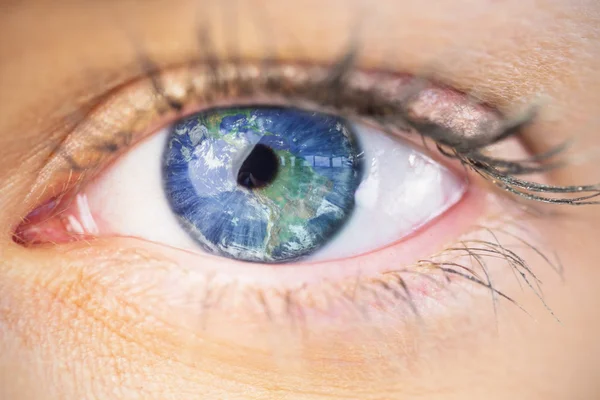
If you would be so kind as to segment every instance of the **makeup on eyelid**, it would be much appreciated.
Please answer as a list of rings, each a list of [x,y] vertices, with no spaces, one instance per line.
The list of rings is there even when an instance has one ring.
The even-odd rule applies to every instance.
[[[235,85],[228,88],[232,93],[213,93],[210,82],[211,70],[201,66],[175,68],[160,73],[163,93],[182,103],[183,109],[176,112],[157,93],[151,79],[147,77],[118,87],[107,95],[69,135],[44,169],[52,178],[31,195],[35,198],[43,197],[48,200],[64,193],[63,187],[89,175],[108,162],[125,149],[130,147],[170,120],[192,114],[205,107],[264,104],[285,106],[290,104],[319,111],[328,110],[319,104],[318,93],[319,80],[326,76],[328,68],[315,66],[242,64],[238,66],[226,65],[222,67],[224,79],[235,79],[236,75],[246,80],[260,82],[261,77],[267,76],[283,89],[270,90],[258,84],[251,97],[244,96],[245,90],[237,91]],[[438,87],[430,83],[423,89],[421,80],[404,75],[376,71],[366,72],[357,70],[349,78],[347,113],[351,116],[361,114],[355,106],[392,111],[391,105],[405,98],[403,106],[414,120],[434,122],[449,128],[459,127],[465,136],[481,136],[483,128],[487,132],[491,126],[497,126],[503,118],[498,112],[461,94],[453,89]],[[310,93],[290,98],[299,88]],[[334,114],[338,112],[335,108],[329,110]]]

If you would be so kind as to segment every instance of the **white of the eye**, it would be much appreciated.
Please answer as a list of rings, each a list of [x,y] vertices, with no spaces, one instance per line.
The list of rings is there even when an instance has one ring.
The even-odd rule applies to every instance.
[[[438,162],[434,161],[405,142],[392,138],[378,130],[357,124],[353,127],[364,152],[364,171],[363,179],[355,195],[355,207],[352,215],[339,233],[322,249],[312,256],[311,260],[342,258],[357,255],[378,249],[397,241],[410,234],[447,210],[461,198],[466,188],[466,183]]]
[[[198,245],[193,240],[181,227],[171,210],[163,190],[161,169],[163,153],[169,131],[168,127],[160,131],[123,156],[94,183],[88,193],[88,203],[100,226],[116,234],[126,236],[133,236],[180,248],[197,249]]]
[[[423,154],[405,142],[390,137],[377,130],[357,124],[354,130],[358,137],[364,154],[364,166],[363,179],[356,193],[354,211],[340,232],[323,248],[310,257],[311,261],[353,256],[378,249],[403,238],[446,211],[462,197],[466,187],[465,183],[446,168]],[[179,248],[198,250],[198,245],[182,228],[171,210],[163,190],[161,164],[162,156],[169,130],[164,129],[122,157],[91,186],[87,193],[89,207],[97,218],[99,225],[115,234],[138,237]]]

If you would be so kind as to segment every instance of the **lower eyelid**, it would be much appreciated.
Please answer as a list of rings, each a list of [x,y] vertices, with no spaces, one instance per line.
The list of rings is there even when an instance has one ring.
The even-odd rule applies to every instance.
[[[71,270],[81,272],[90,285],[102,291],[108,299],[114,298],[172,326],[194,332],[208,330],[223,344],[229,340],[253,348],[264,346],[269,351],[271,344],[255,337],[255,330],[263,332],[282,324],[288,328],[300,323],[313,333],[324,329],[329,335],[338,330],[349,340],[358,340],[358,336],[367,334],[365,318],[373,323],[394,326],[412,321],[415,317],[411,301],[419,308],[419,317],[433,321],[437,315],[445,315],[449,306],[466,312],[474,298],[462,299],[456,305],[454,283],[472,286],[470,282],[451,276],[431,277],[428,271],[410,270],[415,254],[435,254],[456,241],[456,232],[467,233],[485,210],[484,195],[473,187],[461,201],[424,231],[419,232],[405,242],[395,243],[378,252],[378,256],[367,255],[345,260],[287,266],[240,263],[210,255],[201,256],[136,238],[118,237],[97,239],[92,243],[76,242],[39,250],[49,252],[49,260],[63,257],[61,263],[72,263]],[[386,281],[392,286],[401,275],[394,274],[396,270],[406,271],[401,276],[413,300],[394,298],[389,290],[382,289]],[[483,295],[489,302],[489,291],[483,287]],[[235,335],[230,328],[232,323],[239,327]],[[246,343],[246,338],[253,338],[251,343]],[[403,289],[397,287],[400,297]],[[243,330],[248,336],[240,335]]]
[[[444,249],[445,244],[454,242],[457,232],[467,232],[485,208],[482,193],[476,187],[470,189],[459,203],[425,227],[411,236],[375,252],[341,260],[289,265],[266,265],[243,263],[207,254],[202,255],[135,238],[121,237],[96,239],[92,246],[97,249],[109,248],[130,249],[141,254],[150,254],[149,259],[164,260],[157,263],[167,265],[172,273],[164,272],[169,276],[175,276],[179,278],[160,280],[157,293],[164,292],[164,296],[171,297],[167,302],[174,301],[173,307],[188,307],[179,301],[183,298],[192,305],[201,303],[206,290],[215,291],[226,291],[237,300],[250,293],[264,293],[265,301],[278,303],[282,293],[305,290],[304,299],[312,303],[326,291],[332,292],[355,285],[359,282],[368,282],[381,278],[385,272],[410,269],[410,265],[416,262],[414,254],[433,254]],[[440,284],[416,274],[409,279],[405,278],[411,291],[425,298],[443,302],[448,292]],[[318,312],[312,316],[325,323],[334,316],[339,319],[341,311],[330,310],[325,314]],[[84,249],[89,244],[75,243],[66,246]],[[305,308],[298,299],[295,306],[310,314],[309,307]],[[259,305],[253,310],[260,313],[264,312]],[[154,280],[151,276],[154,272],[150,270],[147,279]],[[256,303],[256,294],[250,294]],[[286,318],[284,314],[277,318]],[[273,293],[279,294],[273,298]]]

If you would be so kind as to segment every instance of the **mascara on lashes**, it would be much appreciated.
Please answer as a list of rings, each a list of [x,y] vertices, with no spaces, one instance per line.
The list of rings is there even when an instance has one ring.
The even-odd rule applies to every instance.
[[[163,119],[170,113],[181,116],[195,112],[199,106],[230,105],[233,98],[240,104],[290,105],[360,120],[366,120],[395,132],[411,130],[424,136],[435,135],[435,139],[442,142],[452,142],[454,137],[487,135],[490,126],[498,126],[503,117],[485,105],[479,104],[451,89],[432,84],[422,87],[423,80],[406,75],[377,71],[370,72],[348,71],[342,82],[330,89],[330,71],[328,67],[287,64],[223,63],[218,70],[205,65],[194,65],[193,69],[183,68],[152,73],[140,81],[133,82],[130,89],[138,92],[119,102],[118,97],[114,102],[125,112],[97,112],[90,115],[91,121],[85,121],[73,130],[70,138],[58,150],[58,154],[78,170],[95,168],[100,161],[95,162],[89,153],[71,151],[71,142],[90,142],[91,151],[98,151],[109,156],[138,141],[141,130],[146,132],[149,121]],[[106,129],[106,120],[122,125],[114,133]],[[464,113],[465,109],[469,110],[469,117],[462,119],[459,111]],[[421,131],[410,127],[415,124],[424,127]]]

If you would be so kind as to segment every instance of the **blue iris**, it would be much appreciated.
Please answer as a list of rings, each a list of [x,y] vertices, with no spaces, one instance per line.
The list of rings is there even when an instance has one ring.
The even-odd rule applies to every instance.
[[[360,150],[355,137],[345,120],[331,115],[283,107],[243,107],[206,110],[176,123],[169,134],[163,160],[163,177],[165,194],[173,211],[188,234],[208,252],[240,260],[272,263],[292,261],[311,254],[324,245],[338,232],[353,211],[355,192],[361,180]]]

